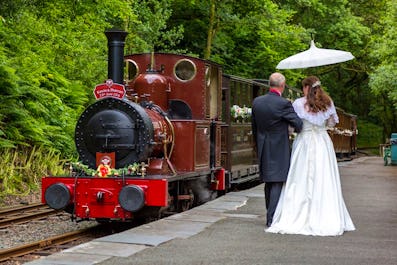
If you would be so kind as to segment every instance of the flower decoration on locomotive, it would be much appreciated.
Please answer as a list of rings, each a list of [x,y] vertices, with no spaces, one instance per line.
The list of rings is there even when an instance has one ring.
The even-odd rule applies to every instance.
[[[106,164],[100,164],[97,169],[92,169],[80,162],[70,163],[70,170],[71,174],[83,175],[95,177],[115,177],[127,175],[132,176],[140,176],[144,177],[146,170],[147,165],[144,163],[138,164],[140,163],[135,163],[126,167],[117,169],[113,168]]]
[[[248,107],[245,106],[241,107],[237,105],[233,105],[231,108],[231,116],[234,122],[245,122],[250,120],[252,112],[252,109]]]

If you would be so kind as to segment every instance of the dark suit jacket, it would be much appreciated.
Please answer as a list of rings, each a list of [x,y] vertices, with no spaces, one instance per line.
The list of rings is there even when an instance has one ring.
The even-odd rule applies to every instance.
[[[255,98],[253,102],[252,111],[252,130],[257,151],[261,177],[264,182],[281,182],[286,181],[290,163],[290,152],[288,132],[288,124],[295,128],[296,132],[300,132],[302,128],[302,121],[297,115],[292,106],[291,102],[284,98],[273,92],[269,92],[268,94]]]

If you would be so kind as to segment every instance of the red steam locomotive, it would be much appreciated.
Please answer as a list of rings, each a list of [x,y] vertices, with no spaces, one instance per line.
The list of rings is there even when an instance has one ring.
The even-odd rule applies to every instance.
[[[63,209],[71,213],[74,219],[127,220],[141,217],[158,216],[163,213],[183,211],[201,203],[211,200],[238,185],[259,180],[250,122],[250,106],[253,98],[267,91],[268,85],[266,81],[258,80],[250,80],[222,74],[221,66],[213,62],[183,55],[159,53],[151,54],[137,54],[124,56],[124,42],[127,32],[114,30],[105,32],[108,39],[108,79],[106,83],[98,85],[94,91],[97,101],[86,108],[78,120],[75,131],[75,140],[81,163],[71,165],[69,176],[48,176],[42,178],[42,202],[55,209]],[[287,96],[295,99],[301,92],[291,88],[286,90]]]

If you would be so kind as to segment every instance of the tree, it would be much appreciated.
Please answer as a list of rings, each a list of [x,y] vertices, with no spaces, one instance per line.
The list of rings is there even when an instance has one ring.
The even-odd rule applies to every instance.
[[[181,25],[167,24],[171,16],[172,12],[170,0],[142,0],[140,1],[133,1],[132,5],[132,12],[136,17],[137,19],[133,21],[129,21],[128,25],[126,29],[132,37],[132,41],[126,43],[126,49],[128,53],[136,53],[157,51],[155,52],[167,52],[165,51],[184,52],[176,48],[183,35],[183,26]]]
[[[306,28],[309,34],[302,39],[306,44],[306,48],[309,48],[310,39],[314,39],[316,46],[324,48],[344,50],[351,51],[356,58],[353,60],[345,63],[321,67],[309,68],[302,71],[306,75],[317,75],[333,98],[337,106],[344,108],[346,111],[356,113],[368,113],[369,109],[365,107],[370,105],[371,100],[367,92],[362,93],[362,89],[366,87],[362,85],[367,79],[366,66],[362,61],[368,51],[366,49],[370,29],[363,24],[363,19],[355,15],[350,6],[348,0],[324,0],[320,1],[314,0],[280,0],[279,2],[282,8],[296,11],[292,20],[294,24],[298,24]],[[357,93],[368,96],[357,98]],[[365,103],[361,105],[357,102]],[[363,109],[356,109],[360,107]]]
[[[292,13],[281,9],[270,0],[220,1],[213,0],[199,1],[187,1],[175,0],[172,5],[173,13],[169,22],[171,26],[184,25],[184,39],[179,43],[178,48],[203,58],[208,58],[223,65],[224,72],[252,78],[267,78],[273,72],[278,61],[291,51],[291,47],[303,47],[299,36],[304,32],[303,28],[289,23]]]
[[[381,100],[372,109],[370,114],[380,120],[384,129],[384,133],[388,138],[391,133],[397,131],[397,64],[395,59],[397,56],[397,37],[395,33],[397,29],[397,5],[396,1],[388,0],[385,5],[386,11],[382,13],[379,23],[376,24],[380,30],[373,37],[371,43],[371,49],[370,56],[374,63],[371,69],[369,86],[373,94]]]
[[[107,53],[106,38],[103,33],[107,28],[116,27],[124,27],[127,20],[132,22],[131,3],[123,0],[113,1],[90,1],[18,1],[19,6],[15,9],[12,1],[6,1],[6,6],[13,7],[9,9],[0,8],[3,19],[0,25],[0,43],[3,48],[0,52],[0,56],[5,59],[0,62],[0,73],[4,78],[0,81],[1,103],[5,105],[0,111],[0,137],[3,144],[10,147],[27,146],[42,146],[47,150],[55,150],[67,157],[75,155],[74,136],[74,128],[77,119],[87,103],[93,99],[92,92],[95,85],[102,82],[106,79],[106,59]]]
[[[218,24],[218,20],[216,16],[216,0],[211,0],[210,3],[209,22],[209,24],[207,32],[207,39],[206,46],[204,50],[204,54],[203,58],[205,59],[209,59],[211,54],[212,43],[214,38],[215,37]]]

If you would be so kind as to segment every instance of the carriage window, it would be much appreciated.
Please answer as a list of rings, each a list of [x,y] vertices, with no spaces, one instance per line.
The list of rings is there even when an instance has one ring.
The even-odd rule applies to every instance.
[[[177,78],[182,81],[187,81],[191,80],[195,77],[196,73],[196,68],[195,64],[191,61],[186,59],[182,59],[176,63],[174,70],[174,73]]]
[[[252,84],[241,81],[236,80],[232,80],[230,83],[231,99],[231,103],[240,106],[244,106],[248,107],[252,105],[253,95],[253,86]]]
[[[207,117],[211,119],[215,119],[219,118],[220,112],[220,99],[221,95],[220,90],[219,75],[219,71],[217,67],[213,67],[210,65],[206,65],[205,73],[206,91],[207,96],[208,94],[207,101],[207,107],[206,111],[207,113]]]
[[[211,82],[211,75],[210,66],[207,65],[205,69],[205,76],[206,86],[210,86]]]
[[[135,61],[130,60],[126,60],[125,63],[126,64],[125,71],[125,75],[127,78],[127,80],[132,80],[137,76],[139,72],[139,68]]]

